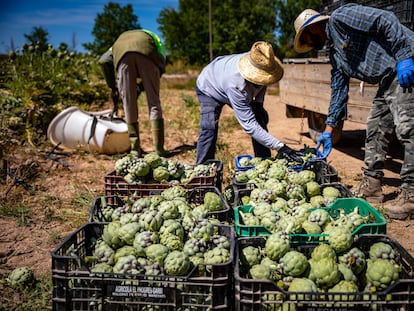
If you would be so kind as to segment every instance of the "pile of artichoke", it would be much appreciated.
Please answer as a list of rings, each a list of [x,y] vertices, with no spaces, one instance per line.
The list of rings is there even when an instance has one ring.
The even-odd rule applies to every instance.
[[[154,195],[147,197],[136,198],[132,197],[127,198],[125,202],[119,198],[116,205],[106,204],[105,196],[101,198],[101,207],[94,207],[93,214],[93,220],[100,222],[109,222],[117,220],[124,222],[131,220],[138,220],[138,215],[151,208],[157,205],[157,214],[161,216],[165,219],[179,217],[179,207],[185,204],[191,211],[200,215],[214,216],[211,212],[227,211],[228,207],[220,194],[214,191],[204,190],[196,193],[197,200],[189,201],[188,196],[191,191],[197,191],[204,188],[185,189],[182,185],[172,185],[160,194]],[[154,215],[149,215],[154,219],[157,219]]]
[[[190,182],[192,178],[203,176],[213,176],[216,172],[217,168],[215,163],[201,164],[193,166],[191,165],[185,164],[176,159],[168,159],[160,156],[155,153],[148,153],[142,158],[139,157],[132,154],[129,154],[119,159],[115,163],[115,170],[116,174],[123,177],[127,183],[132,184],[170,183],[175,184],[184,184]]]
[[[202,264],[208,269],[209,265],[224,263],[230,261],[230,242],[228,237],[220,232],[217,219],[208,218],[208,210],[205,206],[215,209],[219,206],[214,193],[205,198],[204,204],[197,205],[188,203],[186,196],[186,190],[181,186],[177,185],[166,189],[160,194],[139,198],[132,202],[116,208],[112,213],[110,221],[104,225],[102,236],[96,241],[92,257],[88,258],[88,262],[94,262],[91,271],[95,273],[110,272],[117,273],[182,276],[190,273],[193,267]]]
[[[364,252],[353,243],[346,243],[347,247],[338,249],[338,241],[332,241],[319,244],[312,249],[304,248],[305,252],[300,252],[301,248],[294,248],[289,245],[288,237],[278,232],[264,238],[263,243],[249,242],[239,247],[239,259],[238,263],[241,276],[252,279],[270,280],[274,282],[281,288],[290,292],[310,292],[314,293],[321,292],[333,293],[332,297],[328,295],[330,300],[343,300],[359,298],[356,293],[361,292],[372,293],[385,290],[400,278],[402,268],[398,263],[396,253],[390,244],[378,241],[374,243]],[[300,298],[289,292],[289,299],[307,299],[302,294]],[[344,232],[341,240],[349,240],[349,233]],[[349,293],[354,293],[354,295],[345,295]]]
[[[281,169],[278,164],[273,163],[267,171],[276,170],[285,170],[283,176],[271,178],[253,188],[239,191],[239,193],[246,195],[240,197],[241,205],[251,207],[248,209],[239,207],[238,209],[240,220],[240,224],[248,226],[257,226],[261,225],[267,228],[272,233],[278,232],[298,234],[324,234],[333,226],[341,225],[346,227],[352,232],[361,225],[370,221],[370,216],[361,216],[357,205],[352,212],[347,214],[344,209],[339,209],[340,213],[334,217],[327,211],[326,207],[342,196],[341,192],[332,184],[319,185],[315,180],[315,174],[312,170],[290,171],[286,169]]]

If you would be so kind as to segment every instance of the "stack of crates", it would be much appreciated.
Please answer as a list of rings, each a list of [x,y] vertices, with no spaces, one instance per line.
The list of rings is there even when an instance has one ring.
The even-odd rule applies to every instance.
[[[249,219],[249,215],[254,215],[255,209],[255,203],[242,203],[249,201],[251,193],[258,188],[257,181],[242,183],[238,182],[233,178],[232,186],[234,190],[233,206],[235,231],[237,239],[234,264],[235,310],[375,310],[407,310],[413,307],[414,299],[414,259],[398,242],[386,235],[386,228],[387,222],[383,215],[366,201],[353,196],[349,189],[340,183],[336,170],[323,159],[317,159],[300,166],[289,167],[289,171],[311,170],[315,173],[316,179],[322,190],[327,186],[338,189],[341,196],[328,205],[310,209],[310,211],[321,209],[328,215],[330,219],[337,220],[344,215],[349,216],[357,214],[364,222],[353,226],[351,234],[353,239],[352,248],[358,247],[368,259],[371,245],[380,242],[386,243],[392,248],[395,255],[394,262],[400,266],[399,279],[387,288],[371,292],[361,288],[354,292],[349,292],[343,289],[339,292],[320,291],[320,289],[313,291],[303,289],[303,292],[289,291],[289,285],[293,278],[306,278],[307,272],[295,277],[283,275],[283,260],[273,260],[273,267],[279,267],[272,271],[273,280],[253,278],[250,270],[251,266],[246,265],[246,261],[252,260],[252,256],[259,256],[256,265],[260,264],[266,256],[266,241],[276,232],[263,225],[259,224],[244,223],[244,219]],[[301,233],[288,233],[289,251],[301,252],[309,260],[313,251],[318,245],[330,243],[330,236],[326,231],[321,233],[305,233],[303,229]],[[250,161],[254,157],[247,154],[235,157],[236,169],[235,174],[255,169],[255,166],[241,166],[241,159],[247,157]],[[362,281],[364,277],[361,273],[358,277]],[[279,222],[284,216],[281,212]],[[275,210],[276,215],[281,211]],[[338,253],[338,257],[345,254]],[[310,264],[306,271],[309,271]]]
[[[166,311],[193,310],[232,310],[234,305],[233,268],[236,237],[232,223],[233,211],[221,193],[222,171],[223,166],[221,161],[213,160],[208,164],[214,164],[215,170],[212,176],[195,176],[186,184],[128,184],[123,178],[112,172],[105,176],[105,195],[94,200],[90,208],[88,222],[71,234],[51,252],[53,292],[52,302],[54,311],[101,310],[120,311],[129,310],[162,310]],[[208,264],[202,263],[193,266],[186,276],[172,276],[164,273],[144,274],[142,270],[130,273],[94,272],[96,261],[95,249],[105,232],[105,228],[113,222],[112,216],[114,211],[119,212],[138,201],[153,200],[175,185],[181,186],[186,192],[185,203],[194,208],[203,204],[205,195],[209,192],[215,193],[222,203],[222,210],[208,212],[207,216],[214,229],[214,235],[227,237],[229,258],[220,264]],[[184,241],[190,238],[185,230]]]
[[[216,235],[227,237],[229,254],[228,259],[220,264],[195,264],[185,276],[175,276],[158,273],[148,275],[141,272],[131,273],[94,272],[95,247],[104,234],[106,226],[113,221],[111,213],[140,200],[155,199],[173,185],[162,184],[129,184],[113,172],[105,176],[105,195],[95,199],[90,208],[88,222],[71,234],[52,251],[53,311],[99,310],[122,311],[143,311],[154,310],[171,311],[194,310],[329,310],[411,310],[414,305],[414,259],[398,242],[386,235],[386,221],[380,212],[363,199],[353,197],[349,189],[339,182],[337,171],[321,157],[299,166],[292,166],[288,169],[296,172],[312,170],[321,189],[332,187],[338,190],[341,196],[322,208],[333,220],[343,215],[357,214],[366,221],[354,227],[352,232],[353,246],[359,248],[368,259],[371,245],[381,242],[389,245],[393,251],[393,259],[400,268],[399,279],[387,287],[370,292],[360,288],[357,292],[302,291],[289,291],[289,285],[293,278],[253,279],[249,271],[243,263],[244,258],[243,248],[251,246],[261,250],[260,255],[264,257],[266,242],[273,233],[268,227],[260,225],[245,225],[241,214],[255,213],[253,205],[243,204],[243,198],[248,197],[257,186],[253,183],[238,183],[233,176],[230,186],[235,192],[229,204],[227,196],[221,192],[222,182],[222,161],[214,161],[218,169],[213,176],[194,178],[192,184],[185,186],[187,192],[186,203],[194,207],[201,205],[207,192],[214,192],[221,199],[223,210],[208,213],[207,217],[212,221]],[[289,250],[300,252],[309,260],[314,249],[322,244],[330,243],[330,235],[325,233],[306,234],[302,233],[289,233]],[[253,156],[244,155],[235,157],[236,173],[255,168],[241,166],[241,158]],[[281,265],[276,260],[274,265]]]

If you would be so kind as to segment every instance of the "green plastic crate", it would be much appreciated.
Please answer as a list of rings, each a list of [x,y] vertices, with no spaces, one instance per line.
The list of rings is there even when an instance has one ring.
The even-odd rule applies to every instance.
[[[337,218],[342,210],[347,214],[351,213],[357,205],[359,208],[359,214],[364,217],[366,216],[370,216],[369,222],[360,225],[352,232],[354,236],[358,236],[362,234],[386,234],[386,226],[387,222],[383,215],[365,200],[358,198],[338,198],[335,202],[328,207],[322,209],[326,209],[333,218]],[[248,226],[241,223],[240,211],[244,213],[252,213],[253,207],[249,205],[234,207],[235,232],[240,237],[246,237],[263,236],[271,234],[271,231],[264,226]],[[315,242],[323,240],[327,238],[328,234],[290,234],[291,240],[293,242]]]

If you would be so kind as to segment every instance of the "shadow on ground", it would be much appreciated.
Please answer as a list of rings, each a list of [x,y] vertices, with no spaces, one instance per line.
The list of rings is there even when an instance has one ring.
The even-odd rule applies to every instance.
[[[351,130],[347,131],[343,131],[342,136],[340,141],[334,148],[350,156],[363,161],[365,152],[364,147],[365,137],[366,133],[365,130]],[[389,147],[389,151],[387,155],[385,166],[386,169],[394,173],[399,174],[401,167],[401,161],[403,161],[404,155],[402,146],[396,138],[394,138]],[[391,186],[400,186],[400,179],[396,178],[384,178],[384,184]],[[305,136],[310,137],[308,132],[301,134]]]

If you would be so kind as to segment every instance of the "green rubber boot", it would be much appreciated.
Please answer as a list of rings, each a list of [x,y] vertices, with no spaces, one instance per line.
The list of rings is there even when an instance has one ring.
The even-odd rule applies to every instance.
[[[134,122],[136,123],[131,123],[127,124],[128,128],[129,140],[130,140],[131,146],[130,153],[135,155],[139,157],[143,156],[142,155],[140,147],[139,129],[139,125],[138,122]]]
[[[160,156],[164,157],[168,157],[172,156],[172,153],[164,149],[164,121],[163,119],[159,119],[157,120],[151,120],[151,128],[153,137],[153,141],[155,149],[155,152]]]

